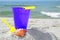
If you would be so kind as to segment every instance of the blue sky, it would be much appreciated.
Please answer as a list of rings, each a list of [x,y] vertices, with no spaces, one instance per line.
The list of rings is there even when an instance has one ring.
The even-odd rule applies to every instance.
[[[1,1],[60,1],[60,0],[0,0]]]

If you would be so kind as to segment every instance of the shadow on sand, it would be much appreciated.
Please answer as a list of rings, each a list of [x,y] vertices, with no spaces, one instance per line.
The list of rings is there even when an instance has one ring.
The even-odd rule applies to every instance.
[[[34,28],[30,29],[28,29],[28,33],[36,40],[53,40],[51,35],[48,33],[43,33],[43,32],[38,30]],[[57,39],[55,36],[56,39],[54,39],[55,40],[57,40]]]

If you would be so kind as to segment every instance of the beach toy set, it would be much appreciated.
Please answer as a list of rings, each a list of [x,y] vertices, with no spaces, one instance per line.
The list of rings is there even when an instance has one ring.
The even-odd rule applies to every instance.
[[[21,37],[25,35],[27,31],[27,27],[30,14],[30,10],[33,9],[35,9],[35,6],[27,6],[23,7],[13,7],[12,10],[13,15],[14,19],[14,24],[15,26],[10,25],[6,19],[4,18],[2,18],[2,22],[4,22],[10,29],[10,33],[14,33],[16,35]]]

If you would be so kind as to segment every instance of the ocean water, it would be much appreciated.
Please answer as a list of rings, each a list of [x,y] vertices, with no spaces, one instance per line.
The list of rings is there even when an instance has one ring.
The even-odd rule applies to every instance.
[[[36,9],[32,10],[31,9],[30,18],[60,18],[60,1],[39,1],[41,2],[37,1],[29,1],[31,2],[27,1],[23,1],[17,2],[19,1],[15,2],[17,1],[9,1],[11,2],[5,1],[7,2],[3,1],[0,1],[0,16],[3,17],[13,17],[12,12],[12,7],[18,7],[16,6],[20,7],[23,6],[27,6],[31,5],[36,6]]]

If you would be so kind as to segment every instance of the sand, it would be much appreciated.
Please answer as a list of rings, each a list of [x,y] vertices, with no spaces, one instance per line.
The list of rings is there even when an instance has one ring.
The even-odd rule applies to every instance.
[[[9,29],[3,22],[2,24],[1,18],[2,18],[4,17],[0,17],[0,40],[60,40],[60,19],[42,19],[34,18],[30,18],[28,23],[27,32],[26,36],[22,38],[15,35],[9,33]],[[5,17],[10,24],[14,26],[14,23],[13,18]]]

